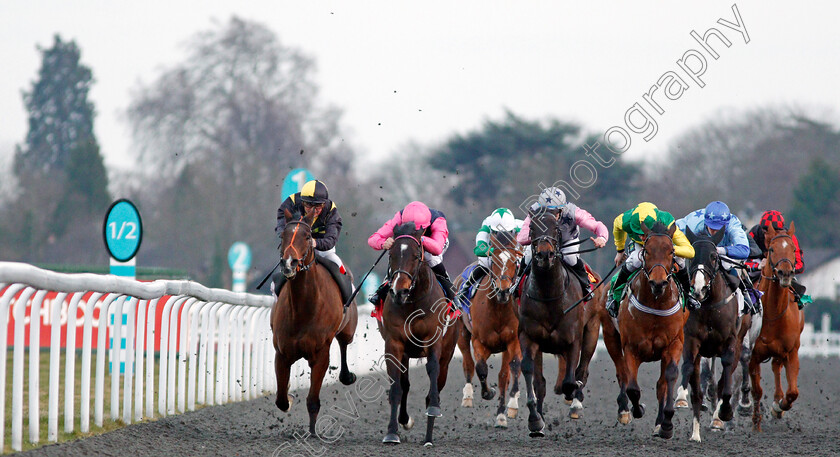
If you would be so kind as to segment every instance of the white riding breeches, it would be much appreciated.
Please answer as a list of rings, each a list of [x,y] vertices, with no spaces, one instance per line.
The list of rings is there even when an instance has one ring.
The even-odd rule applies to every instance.
[[[450,240],[446,239],[442,250],[439,255],[432,255],[427,252],[425,253],[426,257],[425,260],[430,267],[434,267],[439,264],[442,263],[443,257],[449,246],[449,241]]]

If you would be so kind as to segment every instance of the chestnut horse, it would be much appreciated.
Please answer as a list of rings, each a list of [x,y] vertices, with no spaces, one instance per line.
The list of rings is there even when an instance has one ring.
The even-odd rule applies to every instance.
[[[677,407],[681,407],[689,382],[691,386],[691,401],[694,416],[691,440],[700,443],[700,415],[702,403],[701,373],[700,366],[702,357],[721,357],[722,372],[717,388],[716,400],[711,427],[716,430],[723,430],[723,422],[732,420],[733,412],[731,404],[733,382],[732,378],[738,361],[745,330],[739,315],[737,295],[737,286],[733,287],[727,280],[717,248],[725,233],[722,229],[711,236],[704,232],[695,234],[688,228],[685,233],[695,249],[695,255],[689,265],[689,274],[691,278],[692,294],[702,304],[699,309],[690,311],[688,319],[684,327],[684,340],[682,374],[682,384],[678,390]]]
[[[799,309],[791,286],[794,273],[795,249],[792,238],[796,230],[792,222],[789,230],[768,227],[765,237],[767,253],[758,288],[764,294],[762,300],[764,313],[761,331],[754,345],[749,365],[753,399],[753,426],[756,431],[761,431],[761,418],[760,403],[763,393],[760,383],[761,373],[761,364],[772,357],[772,366],[775,382],[774,401],[770,412],[776,418],[781,418],[784,412],[789,410],[799,394],[797,383],[799,368],[798,352],[800,345],[800,335],[804,327],[804,312]],[[787,391],[784,395],[781,386],[781,369],[784,365],[788,386]]]
[[[496,413],[495,427],[507,428],[507,417],[515,418],[518,412],[518,403],[519,391],[518,378],[520,373],[521,353],[518,337],[518,310],[512,289],[515,288],[517,267],[523,254],[512,232],[493,232],[490,241],[492,249],[490,274],[486,276],[476,285],[477,289],[470,306],[471,330],[464,328],[458,341],[458,345],[463,356],[463,368],[466,381],[462,406],[471,408],[473,399],[471,383],[473,372],[477,372],[481,387],[483,400],[492,400],[497,391],[487,385],[488,370],[487,361],[490,355],[502,352],[502,361],[498,377],[499,403]],[[506,390],[510,376],[514,377],[510,394],[510,402],[506,403]],[[475,357],[475,363],[470,350],[471,343]]]
[[[618,318],[618,332],[620,340],[620,351],[609,347],[617,342],[612,337],[608,344],[605,330],[605,343],[615,363],[620,389],[618,400],[619,410],[619,422],[626,424],[631,421],[628,399],[632,402],[632,416],[637,419],[643,417],[646,408],[640,403],[641,391],[637,381],[638,370],[641,363],[660,361],[661,371],[657,385],[658,413],[653,434],[669,440],[673,435],[674,398],[679,370],[678,365],[683,349],[683,327],[689,315],[681,310],[680,291],[673,276],[676,266],[672,237],[676,229],[676,224],[668,228],[658,221],[651,229],[642,223],[645,240],[641,257],[643,264],[641,270],[627,286],[629,290],[621,302]]]
[[[334,338],[338,340],[341,354],[341,367],[339,379],[345,385],[353,384],[357,378],[347,367],[346,346],[352,342],[357,324],[357,308],[353,305],[344,308],[338,285],[325,267],[316,262],[315,250],[311,243],[312,237],[311,227],[300,214],[286,211],[285,215],[287,223],[282,234],[280,271],[288,280],[278,294],[272,313],[271,322],[275,352],[275,371],[277,383],[277,394],[276,405],[281,411],[288,412],[290,405],[288,394],[290,369],[294,362],[302,358],[307,360],[311,369],[310,388],[306,403],[310,421],[309,432],[315,435],[315,425],[320,408],[320,389],[330,361],[330,347]]]
[[[525,377],[529,417],[528,422],[529,434],[533,437],[544,436],[543,404],[546,388],[542,364],[542,352],[557,354],[565,360],[565,371],[557,376],[563,376],[561,391],[570,402],[579,386],[575,371],[580,360],[582,336],[584,324],[584,306],[572,307],[584,296],[580,283],[566,267],[562,259],[562,242],[559,238],[558,222],[559,212],[550,210],[541,210],[530,214],[533,258],[531,272],[526,281],[521,299],[520,312],[519,339],[523,356],[522,371]]]
[[[398,423],[408,430],[415,424],[406,411],[407,398],[410,386],[408,368],[410,358],[426,358],[426,369],[430,382],[429,391],[426,397],[427,430],[424,442],[425,446],[433,446],[434,418],[442,416],[439,393],[446,384],[448,369],[463,325],[460,319],[450,322],[448,318],[449,304],[439,283],[431,269],[424,259],[425,255],[421,239],[423,229],[417,230],[414,223],[410,222],[394,228],[394,242],[389,251],[389,281],[391,288],[384,302],[379,330],[385,342],[385,355],[387,370],[391,383],[389,401],[391,408],[390,419],[383,443],[399,444]]]

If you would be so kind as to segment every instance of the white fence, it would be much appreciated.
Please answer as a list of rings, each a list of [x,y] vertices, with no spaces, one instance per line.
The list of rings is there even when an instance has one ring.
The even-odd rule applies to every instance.
[[[815,331],[813,324],[806,323],[800,338],[801,344],[799,354],[802,357],[840,357],[840,333],[830,331],[830,316],[823,313],[820,331]]]
[[[11,446],[14,451],[22,450],[25,331],[29,333],[28,406],[29,442],[38,443],[40,432],[40,336],[42,316],[50,318],[48,395],[48,441],[58,439],[61,337],[63,320],[65,325],[64,431],[70,433],[78,416],[82,433],[90,431],[91,397],[93,392],[93,421],[98,426],[103,426],[107,356],[110,363],[110,420],[128,422],[154,417],[156,399],[158,415],[164,416],[195,409],[197,403],[209,405],[250,399],[276,390],[273,368],[274,354],[269,323],[273,297],[210,289],[190,281],[165,281],[143,282],[107,275],[54,273],[25,264],[0,261],[0,344],[0,450],[4,449],[6,429],[5,405],[7,393],[7,348],[10,312],[13,320],[13,348]],[[122,334],[126,342],[124,350],[108,351],[108,331],[116,342]],[[95,329],[96,333],[95,383],[91,389],[92,338]],[[81,350],[81,377],[76,379],[76,350]],[[109,329],[108,312],[127,316],[126,323],[116,317]],[[159,347],[158,380],[155,384],[155,347]],[[81,396],[79,413],[73,410],[77,391]],[[76,322],[77,311],[85,310],[83,322]],[[82,328],[82,342],[77,341],[75,328]],[[94,320],[94,305],[98,306],[99,316]],[[57,295],[51,300],[44,300],[48,293]],[[159,326],[155,321],[158,314],[162,316]],[[126,372],[120,375],[120,365]]]

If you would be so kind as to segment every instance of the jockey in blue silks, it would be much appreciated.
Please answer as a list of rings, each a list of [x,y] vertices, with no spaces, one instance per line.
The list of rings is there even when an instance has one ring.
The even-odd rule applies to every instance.
[[[681,231],[686,232],[688,228],[694,233],[701,234],[714,235],[720,230],[724,230],[724,236],[718,244],[717,250],[718,254],[725,257],[721,258],[721,265],[729,276],[728,281],[733,288],[738,287],[739,299],[743,299],[747,311],[754,312],[754,305],[749,293],[745,292],[744,285],[739,279],[737,270],[733,269],[734,264],[726,259],[739,260],[746,260],[750,253],[749,240],[741,222],[738,217],[731,213],[729,207],[721,201],[713,201],[703,209],[699,209],[688,214],[675,222]]]

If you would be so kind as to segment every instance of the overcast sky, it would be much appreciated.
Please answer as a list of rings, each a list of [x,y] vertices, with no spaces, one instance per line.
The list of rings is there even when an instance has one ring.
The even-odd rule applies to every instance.
[[[24,141],[27,122],[20,91],[29,89],[42,62],[35,46],[51,47],[55,33],[80,45],[83,63],[92,69],[96,82],[90,94],[98,112],[95,128],[108,167],[125,169],[131,166],[130,137],[123,116],[133,87],[153,81],[162,69],[184,60],[184,42],[197,32],[228,21],[232,15],[261,22],[275,32],[284,44],[297,47],[316,59],[322,101],[343,108],[347,139],[370,161],[396,153],[409,139],[432,145],[452,135],[478,128],[485,119],[500,119],[505,108],[531,119],[553,117],[582,123],[587,130],[600,134],[612,126],[625,126],[625,112],[638,101],[657,122],[657,133],[647,142],[634,132],[628,156],[639,157],[659,153],[684,130],[725,112],[774,105],[798,105],[838,123],[835,108],[840,98],[840,37],[836,27],[840,11],[837,2],[735,2],[750,42],[739,32],[718,23],[721,18],[734,25],[733,2],[577,2],[425,1],[421,2],[181,1],[5,0],[0,3],[0,53],[4,67],[0,74],[0,152],[7,164],[14,144]],[[665,113],[659,114],[642,97],[667,71],[674,71],[689,87],[677,100],[667,100],[661,91],[652,95]],[[676,63],[692,48],[707,59],[703,89]],[[709,41],[719,58],[715,60],[689,35],[693,29],[702,35],[714,26],[732,43],[728,48],[712,37]]]

